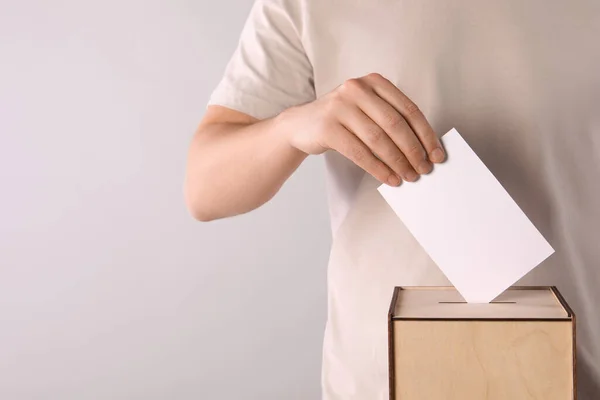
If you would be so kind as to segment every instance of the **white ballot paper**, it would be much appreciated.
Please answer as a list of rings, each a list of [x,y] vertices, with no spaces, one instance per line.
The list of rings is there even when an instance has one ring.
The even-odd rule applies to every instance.
[[[382,185],[378,190],[425,250],[467,302],[487,304],[553,253],[553,249],[456,130],[452,129],[442,139],[448,158],[444,163],[435,165],[432,173],[423,176],[415,183],[404,183],[398,187]]]

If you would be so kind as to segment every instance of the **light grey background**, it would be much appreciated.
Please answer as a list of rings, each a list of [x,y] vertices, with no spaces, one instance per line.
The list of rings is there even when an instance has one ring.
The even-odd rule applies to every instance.
[[[181,187],[188,142],[204,111],[205,104],[235,46],[252,0],[182,0],[34,1],[0,0],[0,400],[38,399],[319,399],[321,347],[326,311],[326,267],[330,241],[322,161],[314,157],[304,164],[273,201],[255,212],[237,218],[204,224],[192,221],[184,207]]]

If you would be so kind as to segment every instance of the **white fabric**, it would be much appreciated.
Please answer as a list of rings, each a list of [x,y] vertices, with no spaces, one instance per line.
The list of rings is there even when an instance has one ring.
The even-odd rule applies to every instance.
[[[579,399],[590,400],[600,397],[600,274],[600,45],[600,2],[593,0],[555,2],[526,0],[485,1],[461,0],[443,2],[396,0],[259,0],[252,9],[238,47],[208,104],[218,104],[261,118],[271,117],[290,106],[305,103],[334,89],[347,79],[377,71],[392,81],[419,105],[438,134],[456,127],[556,250],[555,254],[519,283],[557,285],[577,313]],[[393,285],[447,285],[447,281],[376,191],[376,182],[337,153],[327,153],[326,158],[329,197],[334,237],[328,274],[329,310],[323,353],[323,399],[387,400],[386,314]]]

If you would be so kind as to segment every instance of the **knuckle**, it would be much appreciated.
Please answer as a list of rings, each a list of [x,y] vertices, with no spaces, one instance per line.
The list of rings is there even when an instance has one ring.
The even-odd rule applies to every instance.
[[[343,99],[339,91],[334,91],[330,93],[328,97],[328,103],[334,103],[343,101]]]
[[[404,170],[409,168],[409,166],[405,156],[403,154],[399,154],[401,155],[396,156],[393,161],[395,165],[399,166],[400,168]]]
[[[408,156],[412,158],[419,156],[419,157],[423,155],[423,150],[421,146],[417,144],[412,144],[406,148],[405,153]]]
[[[363,83],[360,79],[356,78],[352,78],[347,80],[342,84],[340,88],[342,92],[357,93],[355,92],[360,91],[364,89],[364,87]]]
[[[380,73],[372,72],[367,75],[366,78],[373,81],[376,81],[384,79],[384,78]]]
[[[414,102],[410,101],[405,104],[405,107],[407,115],[407,116],[412,117],[418,116],[421,114],[421,110],[419,108]]]
[[[338,110],[343,106],[344,100],[340,93],[336,92],[331,92],[330,95],[326,104],[326,108],[328,113]]]
[[[361,147],[359,146],[352,146],[350,149],[350,153],[353,160],[357,163],[361,163],[365,161],[367,157],[366,151]]]
[[[373,144],[378,142],[382,139],[383,133],[383,131],[376,127],[369,127],[366,131],[365,133],[367,141]]]
[[[387,128],[389,128],[393,129],[398,127],[404,122],[402,117],[399,115],[395,113],[388,112],[383,115],[384,122]]]

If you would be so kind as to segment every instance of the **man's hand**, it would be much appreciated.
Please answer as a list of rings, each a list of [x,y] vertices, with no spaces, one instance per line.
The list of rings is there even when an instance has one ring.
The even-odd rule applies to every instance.
[[[425,117],[414,103],[388,80],[377,73],[360,78],[348,80],[330,93],[310,103],[289,108],[273,118],[258,120],[248,115],[219,106],[210,106],[191,143],[186,176],[186,201],[191,212],[197,219],[206,221],[244,213],[260,206],[274,196],[283,184],[309,154],[319,154],[331,149],[340,153],[383,183],[396,186],[403,180],[416,181],[419,175],[430,172],[434,163],[443,161],[445,156],[440,143]]]
[[[330,149],[342,154],[381,182],[396,186],[400,184],[401,180],[414,181],[418,179],[419,174],[428,174],[432,169],[432,163],[442,162],[445,157],[442,147],[435,133],[419,108],[390,81],[378,74],[374,73],[360,78],[350,79],[331,92],[313,102],[284,111],[282,117],[290,123],[289,141],[292,146],[307,154],[320,154]]]

